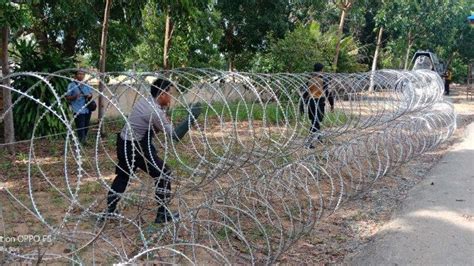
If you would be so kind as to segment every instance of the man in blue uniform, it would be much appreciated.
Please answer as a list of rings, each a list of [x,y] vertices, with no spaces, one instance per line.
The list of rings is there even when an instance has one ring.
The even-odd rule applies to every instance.
[[[88,129],[90,122],[91,117],[91,113],[86,106],[86,103],[89,102],[92,97],[92,89],[87,85],[81,82],[84,80],[85,74],[83,71],[78,70],[75,74],[75,80],[69,83],[67,93],[65,97],[70,103],[73,113],[76,126],[77,133],[79,140],[82,144],[85,144],[87,137]]]

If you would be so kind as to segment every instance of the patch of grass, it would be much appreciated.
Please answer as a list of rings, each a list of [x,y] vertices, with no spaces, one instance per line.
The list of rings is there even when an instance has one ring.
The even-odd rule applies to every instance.
[[[36,164],[32,166],[31,169],[31,175],[34,176],[39,176],[41,172],[40,170],[41,170],[38,164]],[[43,171],[46,169],[42,169]]]
[[[28,154],[24,154],[26,153],[19,152],[16,156],[17,160],[20,161],[28,161]]]
[[[133,194],[132,194],[127,197],[128,198],[123,198],[124,204],[129,206],[138,204],[142,199],[140,196],[141,195]]]
[[[365,220],[368,218],[367,215],[360,211],[356,211],[358,212],[352,216],[352,219],[356,221],[360,221]]]
[[[115,134],[107,134],[106,138],[103,139],[102,142],[105,148],[114,149],[115,149],[116,145],[117,135]]]
[[[286,155],[284,156],[279,156],[275,158],[275,163],[279,165],[284,165],[292,161],[293,159],[290,155]]]
[[[97,182],[88,182],[81,186],[81,192],[87,194],[92,194],[97,192],[100,191],[101,187],[101,184]]]
[[[96,198],[93,196],[88,194],[84,196],[81,201],[82,201],[83,204],[86,205],[90,204],[94,202]]]
[[[266,120],[268,123],[275,124],[279,122],[282,123],[286,119],[290,121],[296,119],[295,109],[290,106],[283,103],[279,105],[274,102],[266,103],[262,104],[258,102],[246,102],[240,101],[238,102],[224,103],[220,102],[216,102],[203,106],[201,114],[197,121],[203,122],[205,116],[208,119],[220,117],[225,120],[230,121],[228,120],[246,121],[250,120],[257,121],[261,121]],[[186,118],[188,113],[185,108],[176,108],[171,111],[171,120],[176,123]]]
[[[51,198],[51,202],[52,202],[54,206],[62,206],[64,204],[64,200],[62,196],[58,193],[52,197]]]
[[[177,108],[172,109],[170,115],[170,119],[175,123],[179,121],[181,121],[186,118],[188,114],[187,110],[181,107],[177,107]]]
[[[144,229],[143,231],[145,238],[149,239],[153,237],[157,232],[158,231],[162,228],[162,225],[157,224],[153,223],[149,223]],[[137,242],[140,242],[141,240],[140,236],[137,233],[136,238]]]
[[[64,200],[63,196],[59,193],[59,191],[52,187],[49,187],[49,188],[47,191],[49,199],[53,204],[54,207],[58,207],[63,206],[65,201]]]
[[[31,200],[30,202],[29,194],[18,194],[16,195],[15,195],[18,200],[24,204],[27,204],[25,205],[29,206],[28,204],[32,205],[31,204]]]
[[[323,124],[324,127],[335,127],[343,125],[347,123],[349,119],[349,116],[344,112],[339,110],[335,110],[332,112],[326,112],[325,115],[324,119],[322,124]]]
[[[179,153],[179,159],[174,155],[166,158],[166,164],[171,167],[169,168],[175,169],[179,169],[181,165],[185,165],[189,166],[197,164],[196,163],[192,158],[185,153],[181,153],[180,155]]]
[[[58,153],[58,149],[57,145],[50,145],[49,148],[50,153],[52,156],[56,156]],[[54,142],[50,142],[54,144],[56,143]]]
[[[235,234],[228,228],[224,226],[220,228],[220,229],[216,231],[215,236],[217,239],[223,241],[227,239],[228,238],[233,238]]]
[[[334,238],[339,241],[343,241],[348,240],[346,239],[348,238],[343,235],[338,235]]]
[[[7,160],[0,162],[0,170],[5,171],[9,170],[12,166],[11,162]]]
[[[293,122],[294,122],[297,116],[296,112],[295,114],[295,109],[290,106],[285,107],[283,103],[280,106],[275,103],[271,103],[266,106],[265,109],[267,121],[268,122],[272,124],[280,123]]]
[[[264,223],[263,228],[258,227],[254,227],[250,229],[247,230],[248,234],[250,239],[254,241],[257,240],[264,240],[265,238],[266,237],[271,238],[272,234],[274,233],[274,229],[268,225],[265,225]]]
[[[212,151],[219,156],[223,156],[226,152],[226,148],[222,145],[211,145]],[[210,150],[209,152],[211,152]]]
[[[52,217],[45,217],[45,221],[49,224],[51,225],[55,225],[57,223],[57,219],[56,219]]]

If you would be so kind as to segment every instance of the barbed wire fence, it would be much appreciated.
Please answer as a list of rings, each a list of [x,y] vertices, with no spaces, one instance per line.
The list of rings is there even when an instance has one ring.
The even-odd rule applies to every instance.
[[[106,117],[93,124],[88,147],[80,144],[73,124],[74,118],[64,105],[66,92],[64,88],[56,88],[50,81],[57,78],[71,83],[74,68],[53,73],[14,73],[9,76],[14,82],[8,88],[14,96],[13,109],[25,101],[35,102],[40,114],[31,128],[31,138],[14,144],[27,146],[27,156],[15,164],[24,164],[20,177],[9,176],[9,169],[1,168],[5,179],[0,190],[0,228],[3,232],[3,261],[90,263],[227,263],[273,264],[296,242],[315,228],[320,220],[337,210],[341,204],[359,193],[368,191],[376,180],[421,154],[434,149],[450,137],[457,125],[453,106],[442,98],[443,84],[436,72],[383,70],[370,73],[344,74],[323,74],[335,99],[334,111],[326,110],[320,141],[311,149],[307,149],[307,142],[313,140],[307,109],[300,110],[301,95],[313,74],[265,74],[226,72],[209,69],[181,69],[152,73],[105,73],[87,72],[89,79],[83,83],[105,85]],[[117,163],[114,135],[124,126],[130,126],[127,116],[136,100],[148,98],[150,83],[157,78],[168,79],[176,85],[172,105],[168,111],[172,123],[176,124],[186,118],[193,104],[201,103],[202,113],[184,139],[178,142],[159,132],[155,132],[158,154],[172,170],[172,196],[169,207],[180,214],[180,220],[159,225],[153,223],[156,206],[153,179],[141,172],[134,173],[119,205],[121,213],[106,223],[98,222],[106,207],[106,199]],[[36,135],[37,129],[45,119],[56,119],[64,126],[65,131],[46,136]],[[47,241],[25,241],[15,246],[12,237],[21,233],[48,236]],[[33,80],[33,85],[25,88],[14,87],[17,79]],[[48,90],[54,97],[46,100],[36,96],[36,90]],[[14,186],[23,180],[28,186]],[[94,88],[95,98],[102,94]],[[9,109],[0,116],[1,121]]]

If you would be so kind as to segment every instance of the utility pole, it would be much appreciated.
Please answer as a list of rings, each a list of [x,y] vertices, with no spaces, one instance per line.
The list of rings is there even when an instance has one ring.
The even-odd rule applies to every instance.
[[[105,73],[106,63],[107,38],[108,32],[109,21],[111,5],[112,5],[112,0],[105,0],[105,8],[103,22],[101,38],[100,49],[99,70],[101,78],[99,84],[99,92],[103,94],[104,88],[104,84],[105,80],[103,78],[103,73]],[[101,121],[105,115],[105,100],[103,96],[99,94],[99,101],[98,120]],[[100,132],[104,135],[104,133],[101,127]]]
[[[374,89],[374,77],[377,64],[378,57],[379,51],[381,44],[382,37],[383,31],[383,26],[381,26],[379,30],[376,47],[373,60],[372,65],[370,80],[369,92],[372,92]]]

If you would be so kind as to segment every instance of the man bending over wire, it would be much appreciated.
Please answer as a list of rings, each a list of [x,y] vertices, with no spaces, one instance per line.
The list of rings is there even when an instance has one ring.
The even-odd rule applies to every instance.
[[[150,87],[151,96],[147,99],[143,98],[138,101],[134,106],[128,118],[129,126],[125,125],[119,134],[117,134],[116,150],[118,159],[118,164],[116,167],[116,176],[107,197],[107,213],[102,219],[115,215],[118,201],[128,185],[129,178],[138,167],[154,178],[155,186],[155,198],[158,203],[158,208],[155,220],[155,223],[161,223],[171,221],[177,221],[180,215],[171,213],[167,205],[169,204],[171,192],[171,186],[170,169],[158,155],[152,141],[153,135],[153,129],[164,132],[174,140],[178,141],[184,136],[200,114],[200,103],[196,104],[191,107],[191,111],[186,120],[180,123],[175,129],[166,116],[164,108],[168,107],[171,102],[170,90],[174,87],[171,82],[163,79],[157,79]]]

